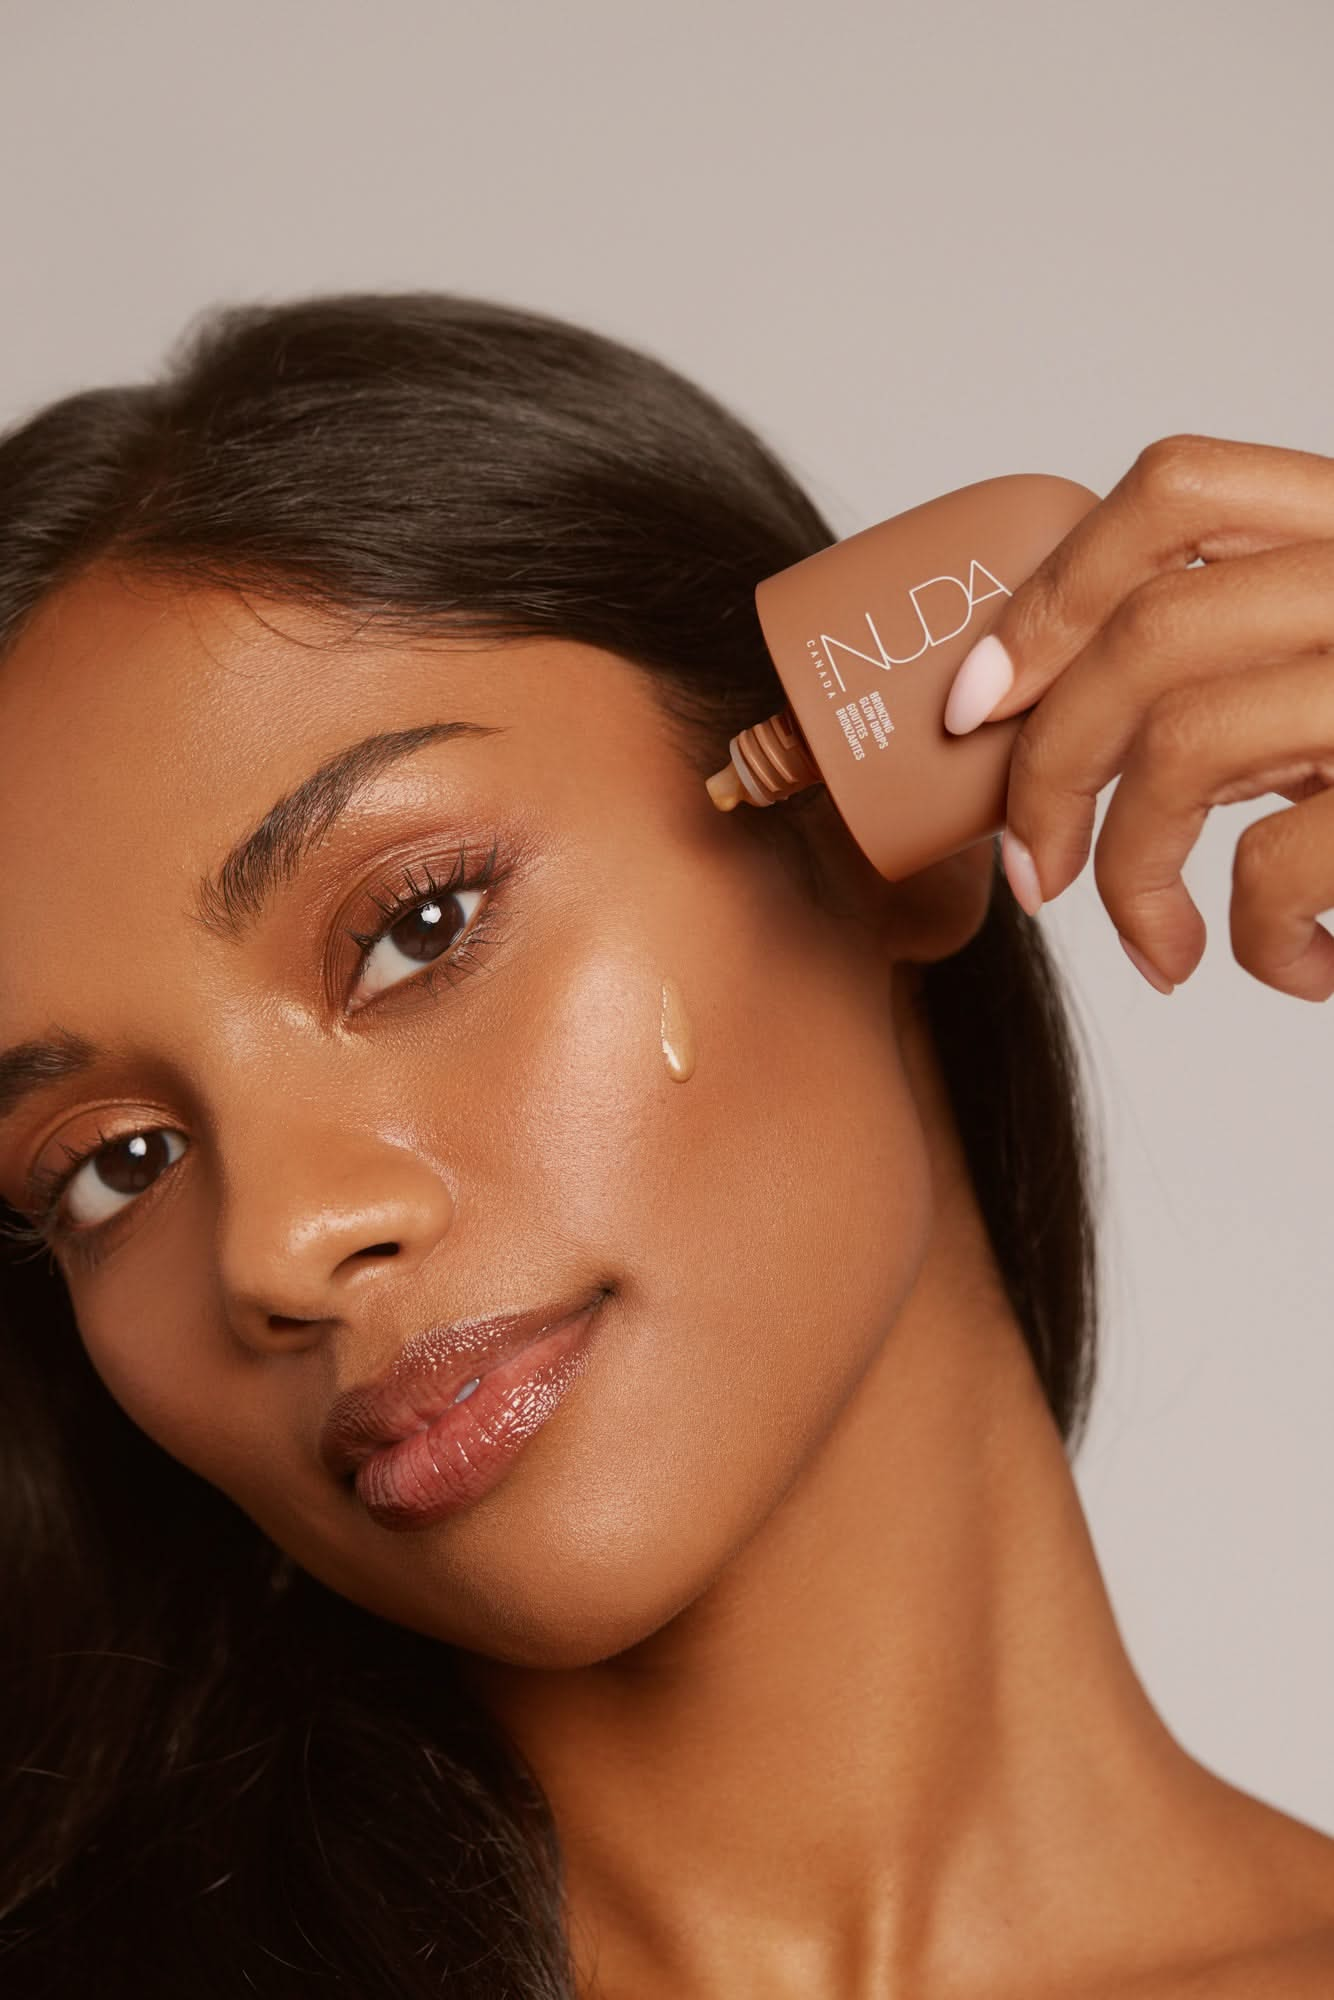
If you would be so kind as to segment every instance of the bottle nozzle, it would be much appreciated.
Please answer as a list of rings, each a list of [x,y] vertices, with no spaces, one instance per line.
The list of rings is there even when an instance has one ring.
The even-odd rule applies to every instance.
[[[729,743],[730,762],[705,781],[710,798],[719,811],[729,811],[743,801],[759,806],[771,805],[812,784],[824,781],[790,708],[785,708],[766,720],[738,733]]]
[[[734,768],[730,762],[706,780],[706,787],[715,806],[721,811],[730,811],[747,796]]]

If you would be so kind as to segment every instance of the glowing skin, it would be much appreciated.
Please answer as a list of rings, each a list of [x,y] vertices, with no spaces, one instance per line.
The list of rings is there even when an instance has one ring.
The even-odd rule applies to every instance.
[[[836,893],[812,897],[798,869],[713,806],[636,668],[579,644],[479,647],[381,636],[304,610],[152,585],[99,568],[45,603],[0,668],[0,1046],[60,1028],[102,1044],[107,1058],[0,1123],[0,1188],[19,1200],[28,1170],[107,1136],[157,1131],[158,1178],[132,1198],[79,1171],[79,1214],[116,1212],[97,1263],[60,1256],[90,1357],[111,1394],[158,1444],[232,1496],[299,1564],[370,1610],[452,1643],[548,1787],[568,1859],[572,1925],[609,1998],[963,1996],[1090,1994],[1104,1975],[1288,1938],[1334,1909],[1330,1843],[1212,1778],[1167,1736],[1126,1660],[1063,1455],[995,1268],[916,1003],[917,963],[958,949],[983,917],[992,857],[985,844],[895,888],[874,875],[832,815],[811,815]],[[614,1286],[582,1378],[497,1487],[470,1510],[414,1536],[385,1533],[320,1465],[315,1446],[328,1405],[433,1319],[546,1303],[600,1279]],[[195,880],[314,767],[360,737],[454,718],[494,730],[427,745],[383,771],[239,943],[192,915]],[[354,989],[356,947],[399,875],[482,858],[496,842],[502,878],[473,963],[433,982],[390,941]]]

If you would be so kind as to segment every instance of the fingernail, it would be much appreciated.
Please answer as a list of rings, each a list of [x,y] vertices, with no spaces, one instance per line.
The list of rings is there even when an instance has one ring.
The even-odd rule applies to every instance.
[[[1169,995],[1175,991],[1175,985],[1166,979],[1148,959],[1118,931],[1118,937],[1129,958],[1146,980],[1161,993]]]
[[[1042,893],[1033,859],[1026,845],[1007,827],[1002,838],[1002,861],[1010,887],[1021,907],[1031,916],[1036,916],[1042,907]]]
[[[983,722],[1011,687],[1014,679],[1013,664],[1003,643],[993,634],[988,634],[975,644],[962,661],[951,686],[944,713],[944,727],[953,734],[965,734]]]

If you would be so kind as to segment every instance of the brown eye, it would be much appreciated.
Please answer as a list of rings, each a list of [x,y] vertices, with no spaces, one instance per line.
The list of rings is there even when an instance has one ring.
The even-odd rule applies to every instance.
[[[362,958],[357,987],[368,999],[401,982],[447,953],[467,927],[484,897],[483,889],[471,888],[422,896],[382,928]]]
[[[62,1190],[62,1201],[72,1228],[94,1228],[119,1212],[125,1202],[147,1189],[184,1152],[185,1136],[166,1127],[146,1132],[130,1134],[102,1146],[90,1154],[72,1171]]]

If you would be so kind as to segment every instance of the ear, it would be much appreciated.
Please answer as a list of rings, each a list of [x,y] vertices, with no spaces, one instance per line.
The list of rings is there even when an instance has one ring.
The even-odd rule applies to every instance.
[[[885,952],[891,960],[925,964],[952,956],[971,940],[985,920],[999,867],[997,838],[990,836],[893,884],[882,877],[855,841],[823,790],[811,792],[805,819],[813,853],[819,858],[827,899],[845,901],[881,934]]]
[[[884,911],[889,945],[896,959],[928,964],[952,956],[964,947],[982,926],[989,907],[997,871],[995,840],[990,836],[895,884],[884,884],[890,896]]]

